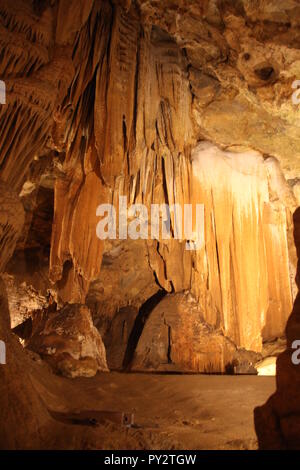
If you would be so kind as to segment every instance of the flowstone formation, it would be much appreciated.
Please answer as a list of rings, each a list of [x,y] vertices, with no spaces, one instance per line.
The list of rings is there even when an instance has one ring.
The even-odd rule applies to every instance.
[[[300,77],[300,9],[297,1],[282,2],[251,0],[227,1],[165,0],[73,0],[17,1],[0,0],[1,44],[0,78],[6,84],[6,104],[0,104],[0,265],[6,313],[9,309],[11,327],[25,346],[44,357],[56,372],[69,376],[92,375],[107,369],[125,370],[199,372],[226,372],[253,365],[264,356],[269,343],[282,337],[298,291],[296,283],[297,257],[293,235],[293,214],[300,203],[299,116],[297,81]],[[112,204],[118,212],[120,196],[127,198],[128,204],[144,204],[150,214],[152,204],[204,206],[204,241],[198,250],[187,250],[185,233],[176,238],[176,220],[171,212],[171,237],[101,239],[95,234],[99,218],[96,211],[100,204]],[[0,328],[9,345],[16,344],[6,320]],[[22,436],[8,446],[22,447]],[[24,352],[18,344],[18,369]],[[7,369],[0,367],[6,383],[9,379]],[[285,392],[289,380],[283,378],[281,386]]]

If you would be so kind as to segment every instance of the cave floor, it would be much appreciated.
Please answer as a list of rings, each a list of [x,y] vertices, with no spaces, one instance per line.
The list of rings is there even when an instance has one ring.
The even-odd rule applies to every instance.
[[[35,385],[49,409],[61,412],[76,412],[86,410],[104,410],[134,412],[136,426],[128,429],[115,424],[105,424],[98,427],[97,434],[104,437],[100,441],[105,449],[230,449],[257,449],[257,444],[253,421],[253,407],[263,404],[275,390],[275,377],[244,376],[200,375],[125,374],[113,372],[99,374],[93,378],[77,378],[72,380],[51,375],[51,381],[48,375],[41,374]],[[77,433],[81,426],[75,426]]]

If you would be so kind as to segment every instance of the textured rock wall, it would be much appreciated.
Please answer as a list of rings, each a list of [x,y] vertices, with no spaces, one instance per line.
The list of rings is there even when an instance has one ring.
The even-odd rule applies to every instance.
[[[37,353],[44,359],[50,363],[55,371],[65,376],[73,378],[79,376],[92,377],[99,371],[107,371],[106,357],[105,348],[100,335],[93,323],[88,307],[84,305],[72,304],[74,305],[66,305],[62,310],[54,311],[50,308],[36,312],[32,319],[32,332],[26,344],[27,348]]]
[[[6,265],[13,253],[19,236],[23,227],[24,221],[24,210],[16,192],[11,189],[7,184],[0,182],[0,248],[1,252],[0,269],[2,273]]]
[[[292,84],[300,75],[300,12],[298,4],[293,0],[283,5],[279,2],[244,0],[233,2],[211,0],[200,4],[195,0],[157,2],[153,0],[123,1],[96,0],[71,2],[67,0],[37,2],[0,0],[2,58],[0,62],[0,74],[7,86],[7,105],[0,107],[0,176],[5,185],[0,224],[1,271],[13,252],[23,216],[12,192],[25,196],[32,184],[31,163],[47,160],[57,161],[55,174],[53,227],[51,237],[50,276],[61,302],[81,303],[88,302],[104,334],[117,311],[131,304],[135,311],[161,288],[170,294],[190,290],[197,301],[207,324],[238,346],[260,351],[263,341],[282,335],[295,290],[291,280],[296,261],[291,239],[291,214],[299,203],[299,109],[292,101]],[[150,240],[135,244],[100,241],[96,236],[96,207],[103,202],[117,203],[119,195],[127,195],[129,203],[203,203],[205,207],[205,245],[198,253],[185,250],[185,240]],[[20,243],[26,246],[28,235]]]
[[[74,106],[64,109],[60,122],[67,122],[65,134],[60,136],[59,144],[67,154],[63,167],[64,177],[57,180],[55,190],[55,211],[52,238],[50,269],[52,280],[59,282],[60,297],[65,301],[83,302],[92,283],[101,284],[101,259],[110,247],[95,237],[96,207],[103,202],[113,202],[117,208],[119,195],[127,195],[129,203],[180,203],[205,203],[205,251],[194,254],[187,251],[183,240],[150,240],[145,246],[149,264],[160,287],[171,293],[191,289],[204,311],[207,322],[222,329],[237,345],[259,351],[264,341],[281,335],[292,303],[286,230],[290,225],[290,213],[296,206],[295,196],[286,182],[276,159],[262,156],[269,150],[285,165],[287,149],[274,151],[261,144],[260,135],[254,145],[262,152],[252,153],[237,144],[250,144],[243,134],[244,125],[230,122],[226,131],[221,126],[207,121],[208,108],[214,104],[215,122],[223,118],[224,101],[232,103],[233,97],[252,105],[257,93],[261,93],[260,102],[266,103],[264,93],[266,86],[276,92],[276,77],[266,81],[256,62],[243,66],[241,51],[254,46],[245,22],[246,9],[240,10],[224,5],[219,12],[217,5],[197,11],[197,25],[193,5],[184,5],[182,10],[171,9],[167,15],[155,16],[155,6],[150,3],[140,5],[140,11],[133,6],[111,5],[107,2],[95,2],[86,25],[78,35],[73,55],[78,71],[67,96]],[[208,136],[222,145],[231,146],[232,153],[223,153],[215,147],[205,143],[197,162],[197,139]],[[272,121],[278,110],[269,107],[268,128],[266,132],[276,134]],[[101,295],[102,310],[111,311],[111,297]],[[123,297],[114,308],[126,307],[128,296],[125,288]],[[93,48],[86,55],[88,33],[93,39]],[[237,44],[237,26],[243,38],[243,47]],[[270,44],[265,53],[269,57],[277,54]],[[141,278],[145,278],[145,267],[136,266]],[[255,52],[258,58],[262,53],[257,39]],[[227,109],[225,123],[235,115]],[[293,105],[285,101],[284,105],[289,113]],[[119,283],[111,275],[110,284]],[[291,59],[298,52],[291,48]],[[245,80],[241,86],[241,73]],[[231,140],[226,137],[230,129]]]
[[[71,50],[66,44],[73,39],[65,35],[61,38],[59,31],[55,32],[57,22],[64,11],[59,11],[49,2],[31,2],[23,1],[9,2],[0,0],[1,27],[0,36],[2,54],[0,63],[1,75],[7,85],[7,104],[0,107],[0,149],[0,167],[1,171],[0,196],[0,273],[4,271],[21,235],[25,219],[23,206],[17,195],[25,181],[27,171],[35,155],[40,151],[45,151],[56,108],[66,91],[73,77],[73,66],[71,60]],[[32,383],[32,363],[25,354],[18,340],[10,331],[9,307],[5,285],[1,278],[0,287],[0,335],[6,346],[6,363],[0,367],[1,388],[0,405],[0,448],[5,449],[15,449],[51,447],[59,428],[52,422],[47,410]],[[80,27],[82,18],[79,14],[77,25],[70,28],[75,33]],[[71,7],[71,2],[61,2],[60,6],[67,6]],[[76,1],[78,12],[82,9]]]
[[[1,365],[0,370],[1,389],[0,402],[0,417],[1,421],[0,432],[0,448],[5,449],[12,449],[24,446],[26,439],[31,440],[32,446],[39,445],[39,434],[41,427],[47,422],[47,413],[42,404],[31,383],[29,373],[25,369],[29,366],[17,338],[12,335],[10,329],[10,321],[6,290],[4,282],[0,278],[0,332],[1,340],[5,342],[6,352],[6,364]],[[0,218],[3,222],[0,227],[0,239],[3,244],[0,254],[0,272],[2,273],[14,249],[24,223],[24,213],[22,205],[16,194],[2,182],[1,193],[2,203],[0,207]],[[21,427],[20,422],[24,423]]]
[[[287,346],[286,350],[278,357],[276,364],[276,391],[263,406],[258,407],[254,409],[255,426],[260,448],[265,449],[287,450],[288,449],[300,449],[300,441],[299,399],[300,395],[299,391],[300,379],[298,359],[300,355],[297,353],[298,345],[296,349],[293,341],[299,341],[300,296],[298,292],[290,317],[289,317],[286,328]],[[300,212],[298,207],[294,214],[294,234],[298,257],[300,254]],[[298,260],[297,281],[299,287],[299,262]],[[294,353],[297,358],[292,358]]]
[[[27,359],[17,338],[10,333],[9,316],[9,312],[5,287],[1,280],[0,287],[1,288],[0,301],[1,312],[0,319],[0,333],[2,341],[6,343],[6,358],[7,364],[1,365],[0,372],[0,376],[2,392],[0,399],[0,416],[1,420],[0,435],[0,449],[11,449],[31,447],[32,448],[41,446],[42,434],[42,428],[47,424],[48,414],[34,388],[30,378],[30,363]]]
[[[254,351],[260,350],[262,337],[265,340],[280,336],[283,332],[292,303],[289,273],[287,238],[287,219],[286,208],[278,195],[281,188],[274,184],[278,163],[270,159],[264,159],[259,153],[251,151],[241,153],[223,152],[213,146],[204,143],[199,145],[193,153],[194,196],[205,204],[205,227],[206,243],[204,252],[197,253],[192,290],[198,299],[208,321],[214,324],[220,324],[225,334],[238,345]],[[269,191],[273,185],[277,202],[273,201]],[[287,185],[283,181],[283,191]]]
[[[244,372],[251,373],[251,365],[256,362],[259,355],[253,353],[249,354],[245,350],[237,349],[236,345],[222,334],[221,328],[214,328],[206,323],[203,317],[202,310],[198,303],[191,295],[187,294],[174,294],[167,296],[154,308],[149,317],[142,332],[133,355],[131,365],[131,371],[156,371],[218,373],[232,373],[239,367],[245,367]]]

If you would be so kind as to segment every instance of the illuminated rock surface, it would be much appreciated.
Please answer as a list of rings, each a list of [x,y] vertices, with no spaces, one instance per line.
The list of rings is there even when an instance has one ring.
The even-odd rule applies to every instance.
[[[221,329],[216,330],[205,323],[198,304],[190,295],[177,294],[165,297],[153,310],[148,318],[136,348],[130,369],[137,371],[143,371],[147,370],[177,372],[232,373],[237,366],[244,363],[248,363],[248,368],[255,363],[256,355],[248,353],[244,350],[238,350],[232,341],[223,336]]]
[[[244,360],[262,358],[269,345],[284,336],[286,323],[297,294],[297,255],[293,238],[293,214],[300,203],[300,153],[298,91],[293,84],[300,76],[300,10],[297,1],[282,2],[245,0],[229,1],[167,0],[161,3],[153,0],[64,0],[36,2],[0,0],[1,44],[0,78],[6,83],[6,104],[0,107],[0,270],[3,274],[1,333],[9,348],[10,369],[1,366],[6,391],[1,396],[1,419],[11,431],[1,442],[8,447],[47,446],[53,437],[47,426],[56,428],[28,379],[32,362],[9,332],[8,310],[12,327],[22,328],[22,322],[38,317],[37,309],[46,312],[40,335],[25,338],[43,357],[45,344],[51,349],[62,338],[53,368],[67,375],[91,375],[100,369],[106,369],[105,354],[110,368],[149,370],[174,367],[187,372],[211,371],[223,373],[243,350]],[[98,205],[111,202],[118,209],[119,196],[127,196],[128,205],[142,203],[149,209],[151,204],[204,204],[204,243],[199,251],[186,250],[186,235],[175,239],[175,220],[171,214],[172,237],[168,240],[99,240],[96,235]],[[256,427],[262,447],[299,446],[298,387],[300,370],[289,362],[291,342],[298,334],[296,301],[287,329],[288,350],[278,358],[278,390],[264,410],[256,413]],[[62,314],[70,311],[77,339],[66,333],[70,325]],[[58,303],[58,311],[50,318],[49,297]],[[13,437],[19,418],[27,426]],[[265,438],[269,419],[275,431]],[[82,354],[81,346],[87,340],[90,353]],[[77,434],[73,445],[83,445]],[[62,367],[60,354],[68,354]],[[11,376],[18,376],[15,388]]]
[[[100,334],[93,325],[92,319],[88,307],[76,304],[71,305],[66,305],[62,310],[54,311],[48,310],[37,312],[32,319],[32,332],[30,338],[26,343],[26,347],[36,352],[44,359],[51,364],[55,371],[65,376],[73,378],[77,376],[84,376],[88,377],[93,376],[99,371],[107,371],[105,349]]]

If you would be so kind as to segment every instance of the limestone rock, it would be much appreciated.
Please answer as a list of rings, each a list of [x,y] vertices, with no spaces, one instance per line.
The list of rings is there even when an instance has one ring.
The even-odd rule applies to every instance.
[[[281,336],[292,305],[287,246],[287,218],[285,205],[273,202],[274,198],[269,190],[270,185],[276,188],[276,194],[287,187],[286,181],[276,186],[277,164],[275,160],[272,169],[266,160],[257,152],[223,152],[210,144],[202,143],[193,151],[193,197],[198,203],[203,202],[205,209],[205,251],[201,250],[195,254],[195,269],[192,290],[199,301],[209,323],[216,324],[219,315],[225,334],[239,346],[252,350],[261,351],[262,341]],[[277,194],[276,199],[284,199]],[[240,331],[235,331],[238,323]],[[277,276],[271,276],[276,271]]]
[[[13,328],[22,323],[27,319],[31,317],[32,312],[47,307],[47,300],[45,296],[39,294],[31,285],[27,285],[26,282],[19,284],[12,275],[2,274],[2,279],[5,285],[9,307],[11,328]]]
[[[275,376],[276,374],[276,357],[272,356],[264,359],[255,365],[255,367],[258,373],[258,375],[263,376]]]
[[[82,174],[77,167],[77,171],[71,171],[65,179],[57,181],[55,189],[55,210],[51,245],[50,268],[50,277],[52,281],[62,281],[59,290],[62,301],[68,301],[77,302],[84,301],[88,290],[90,281],[95,279],[100,272],[103,250],[103,242],[96,237],[96,228],[98,221],[96,217],[96,209],[99,204],[106,202],[105,190],[101,181],[94,172],[90,172],[86,177],[83,187],[81,181]],[[89,253],[87,257],[85,250],[89,245]]]
[[[146,242],[143,240],[105,240],[104,245],[101,271],[98,279],[91,283],[86,299],[86,302],[92,313],[94,321],[100,329],[105,317],[110,323],[114,316],[117,316],[117,312],[124,308],[134,309],[138,310],[144,302],[157,292],[158,288],[153,271],[149,265],[149,257]]]
[[[52,288],[49,279],[49,253],[51,238],[53,211],[53,190],[40,186],[41,173],[39,175],[39,168],[35,168],[36,176],[31,175],[32,181],[28,180],[24,185],[20,196],[20,200],[19,204],[23,204],[25,215],[25,222],[15,248],[14,254],[6,266],[6,273],[3,277],[6,287],[10,313],[11,325],[13,328],[24,321],[31,315],[32,311],[41,309],[47,306],[47,294]],[[18,212],[16,209],[14,217],[18,218]],[[39,162],[43,168],[44,163]]]
[[[130,339],[130,335],[134,327],[139,311],[133,307],[124,307],[117,311],[113,319],[112,320],[104,338],[104,342],[106,347],[107,361],[110,370],[123,370],[125,365],[124,362]]]
[[[238,351],[235,345],[223,335],[221,330],[215,330],[204,322],[203,314],[195,300],[188,294],[167,295],[155,308],[154,308],[146,322],[135,351],[131,364],[131,371],[166,371],[189,372],[204,372],[208,373],[233,371],[234,366],[245,362],[248,353]],[[255,354],[251,359],[255,361]]]
[[[0,277],[0,339],[5,342],[6,354],[6,364],[0,365],[0,378],[3,390],[0,396],[0,449],[32,448],[41,446],[42,430],[48,419],[48,414],[33,386],[30,379],[30,364],[26,359],[20,343],[10,330],[10,322],[9,309],[5,284]],[[0,211],[0,272],[3,271],[14,249],[24,223],[24,213],[23,208],[16,194],[1,182],[0,200],[1,198]],[[20,426],[21,421],[24,425]]]
[[[264,159],[260,153],[248,150],[225,151],[207,142],[202,142],[192,150],[192,166],[187,168],[188,178],[183,171],[180,178],[176,180],[175,191],[171,184],[168,190],[168,200],[180,204],[191,203],[195,214],[195,205],[203,203],[204,210],[204,243],[201,249],[191,252],[186,250],[184,240],[155,240],[148,243],[150,265],[155,272],[160,285],[168,292],[189,289],[198,301],[206,322],[214,327],[221,327],[225,333],[237,346],[256,351],[261,351],[263,342],[282,336],[292,303],[287,232],[290,222],[287,210],[292,210],[295,203],[292,193],[280,170],[278,163],[275,159]],[[190,180],[190,190],[185,192],[186,182]],[[174,176],[171,169],[167,179],[173,180]],[[249,300],[244,302],[245,297]]]
[[[287,346],[284,352],[279,355],[276,364],[276,391],[270,398],[265,405],[255,408],[254,413],[255,423],[255,427],[261,449],[300,449],[300,440],[299,436],[300,422],[299,416],[300,410],[299,404],[300,394],[300,380],[299,365],[293,359],[293,354],[297,351],[292,347],[294,341],[299,339],[300,327],[300,296],[299,292],[294,302],[294,306],[286,327]],[[298,208],[294,214],[294,235],[298,258],[300,253],[300,209]],[[298,261],[297,281],[299,287],[299,263]]]
[[[3,390],[0,396],[0,417],[1,421],[0,432],[0,448],[3,449],[29,448],[40,447],[42,439],[41,431],[46,424],[49,417],[47,411],[32,384],[30,377],[30,362],[28,361],[17,338],[10,332],[9,316],[9,312],[4,282],[0,281],[0,339],[6,343],[6,364],[0,366],[0,378]],[[20,421],[24,423],[20,427]]]
[[[152,311],[138,344],[139,367],[171,367],[170,360],[181,370],[205,370],[224,371],[244,349],[261,352],[265,342],[281,337],[297,291],[293,280],[297,262],[291,234],[291,215],[299,202],[300,141],[297,79],[300,75],[300,10],[296,1],[252,0],[229,1],[167,0],[161,3],[154,0],[60,0],[54,1],[0,0],[1,31],[0,40],[2,55],[0,74],[6,85],[6,104],[0,106],[0,212],[0,273],[6,265],[15,287],[22,285],[21,272],[26,284],[17,297],[14,286],[7,290],[9,306],[15,311],[19,301],[21,317],[27,316],[25,296],[33,294],[33,304],[52,287],[61,303],[88,303],[101,332],[120,338],[120,357],[128,347],[129,331],[122,337],[122,324],[134,331],[135,315],[159,288],[171,294]],[[203,202],[205,206],[205,243],[197,253],[185,250],[186,236],[175,238],[175,219],[171,214],[171,238],[163,241],[159,236],[149,240],[102,242],[96,236],[98,204],[112,202],[116,207],[119,195],[127,196],[129,203],[182,205]],[[298,446],[297,393],[289,379],[298,384],[298,371],[288,363],[292,338],[299,336],[298,298],[287,327],[288,349],[278,360],[278,390],[266,407],[257,412],[257,427],[262,446]],[[90,317],[81,305],[77,313],[67,306],[82,327],[87,328],[93,338],[89,344],[92,356],[81,356],[82,342],[57,333],[55,323],[64,322],[54,312],[40,319],[40,325],[49,323],[49,335],[36,335],[37,350],[41,339],[61,345],[60,369],[67,374],[93,374],[105,360]],[[43,159],[57,162],[58,171],[44,175],[44,190],[32,173],[32,161],[43,163]],[[170,341],[170,326],[157,313],[173,294],[177,300],[168,315],[174,336]],[[30,392],[39,411],[38,401],[29,383],[21,400],[25,413],[31,416]],[[193,319],[180,296],[186,289],[196,300]],[[23,224],[23,211],[18,199],[19,192],[26,208],[25,228],[16,253],[8,266]],[[14,401],[27,377],[12,358],[13,371],[20,376]],[[5,395],[6,404],[12,409],[4,417],[14,427],[15,409],[12,401]],[[19,429],[10,447],[20,446],[24,437]],[[29,418],[28,425],[36,437],[39,421]],[[116,313],[130,305],[128,322]],[[263,431],[264,420],[270,421],[270,437]],[[112,347],[112,362],[119,365],[121,361]],[[20,278],[12,270],[20,259]],[[8,384],[12,377],[5,370],[4,382]],[[150,365],[144,362],[150,346]],[[250,365],[241,357],[241,369]],[[154,333],[159,349],[150,341]],[[43,260],[30,276],[37,260]],[[7,324],[4,334],[11,341]],[[49,261],[49,277],[44,273]],[[192,339],[188,345],[183,333]]]
[[[0,249],[1,253],[0,266],[0,271],[1,273],[12,255],[24,224],[24,209],[17,195],[9,186],[2,182],[0,182]]]
[[[100,202],[113,202],[116,209],[119,195],[127,196],[130,203],[180,204],[201,202],[205,204],[205,247],[200,254],[185,251],[185,239],[151,240],[147,244],[149,264],[140,268],[141,277],[147,279],[150,266],[160,287],[168,292],[190,290],[199,302],[208,324],[215,327],[219,322],[225,333],[239,347],[261,351],[263,342],[281,336],[292,305],[292,271],[295,267],[289,258],[287,232],[290,228],[290,212],[296,208],[296,201],[287,179],[295,178],[290,161],[299,146],[295,124],[297,112],[291,100],[291,84],[297,70],[298,52],[284,34],[276,32],[277,20],[264,34],[261,28],[268,15],[275,22],[273,8],[262,7],[262,18],[258,15],[251,27],[246,20],[254,14],[249,2],[242,2],[239,7],[225,2],[208,2],[199,7],[198,2],[180,2],[170,0],[168,10],[155,2],[138,1],[138,10],[133,3],[116,2],[113,15],[110,2],[94,2],[85,24],[78,34],[72,55],[77,74],[65,98],[72,105],[62,110],[53,131],[54,145],[64,151],[63,176],[56,181],[54,220],[51,247],[50,272],[64,302],[84,302],[95,297],[99,299],[96,309],[108,316],[130,303],[139,307],[136,294],[129,283],[121,292],[115,289],[119,276],[110,274],[102,259],[105,247],[95,236],[95,209]],[[93,35],[95,47],[88,55],[89,34]],[[126,260],[122,259],[121,273],[126,269]],[[174,216],[170,217],[174,233]],[[290,8],[283,10],[290,17]],[[109,294],[116,291],[116,300]],[[280,29],[287,26],[279,21]]]
[[[46,310],[35,313],[32,320],[32,334],[30,338],[26,343],[26,347],[39,354],[44,359],[50,363],[54,370],[68,377],[84,376],[89,377],[94,375],[99,371],[107,371],[106,357],[105,348],[99,333],[93,324],[89,309],[83,305],[74,304],[67,305],[60,310],[54,312],[50,312]]]

